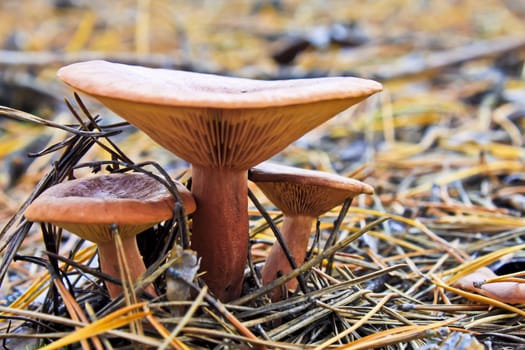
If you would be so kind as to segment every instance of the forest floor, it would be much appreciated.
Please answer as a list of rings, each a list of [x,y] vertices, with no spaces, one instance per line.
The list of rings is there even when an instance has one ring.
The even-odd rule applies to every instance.
[[[11,350],[61,340],[73,348],[131,348],[138,344],[160,348],[366,349],[371,347],[394,349],[482,349],[525,348],[523,286],[525,227],[525,151],[523,133],[525,126],[525,21],[514,7],[521,0],[371,1],[262,0],[200,1],[3,0],[0,4],[0,107],[0,175],[0,220],[4,229],[0,234],[0,337]],[[73,135],[59,126],[79,124],[64,99],[81,115],[81,102],[103,129],[123,120],[86,95],[76,101],[72,91],[56,78],[56,71],[65,64],[93,59],[260,79],[283,79],[349,75],[381,81],[384,90],[315,129],[271,159],[276,162],[351,176],[374,186],[374,196],[358,196],[346,213],[339,206],[319,218],[319,239],[312,241],[311,259],[321,257],[319,263],[302,271],[308,286],[280,304],[261,295],[257,270],[262,266],[274,239],[266,221],[250,202],[252,261],[242,298],[222,306],[203,290],[181,305],[162,296],[143,304],[129,299],[109,302],[100,280],[78,266],[97,267],[93,246],[65,233],[45,232],[23,220],[23,205],[34,192],[43,188],[41,180],[53,172],[78,177],[88,176],[93,167],[71,168],[76,165],[112,159],[112,153],[79,135],[76,145],[91,145],[81,151],[60,147],[38,157],[27,157],[53,145],[66,146]],[[188,164],[166,151],[134,128],[119,125],[119,134],[106,137],[134,162],[155,161],[172,176],[188,181]],[[467,288],[458,282],[485,267],[504,277],[486,284],[506,283],[503,291],[488,296],[481,288]],[[332,270],[322,258],[322,248],[340,215],[337,243],[359,232],[360,236],[334,252]],[[278,224],[281,215],[255,187],[249,186]],[[56,252],[70,261],[49,254],[51,241],[57,243]],[[161,274],[155,283],[164,291],[167,277]],[[66,154],[75,161],[56,167]],[[64,278],[50,277],[52,271],[62,273]],[[486,277],[471,277],[482,284]]]

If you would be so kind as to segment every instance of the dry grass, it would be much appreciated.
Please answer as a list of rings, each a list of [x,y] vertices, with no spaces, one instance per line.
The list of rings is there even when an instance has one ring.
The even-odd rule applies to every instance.
[[[255,13],[252,2],[150,2],[143,1],[92,1],[57,10],[50,2],[6,1],[0,5],[0,37],[17,39],[0,53],[0,103],[15,109],[1,108],[0,156],[5,164],[0,177],[4,190],[0,198],[0,216],[5,228],[0,234],[1,270],[0,336],[12,349],[47,343],[46,349],[62,347],[106,349],[139,346],[164,349],[223,348],[312,349],[435,348],[468,344],[472,349],[485,348],[523,347],[523,308],[454,288],[453,282],[480,267],[512,263],[520,271],[523,257],[525,178],[523,137],[525,102],[523,24],[498,1],[444,1],[426,2],[394,1],[348,2],[283,1],[283,12],[267,7]],[[254,205],[250,208],[252,249],[242,298],[225,305],[216,300],[199,281],[181,282],[176,258],[161,240],[188,247],[188,226],[180,217],[145,233],[152,245],[145,248],[144,257],[151,268],[144,280],[129,288],[125,298],[109,301],[103,282],[106,277],[98,271],[94,247],[52,227],[32,225],[23,219],[23,206],[48,186],[72,176],[84,176],[92,171],[125,170],[143,171],[188,182],[185,165],[92,101],[76,99],[68,110],[61,100],[72,95],[53,76],[63,63],[95,57],[154,66],[180,67],[257,78],[277,78],[351,73],[383,81],[386,91],[325,124],[276,156],[275,161],[353,176],[375,186],[376,196],[356,198],[350,208],[338,207],[320,218],[317,233],[313,233],[307,263],[263,288],[257,273],[274,239],[268,220]],[[353,20],[369,41],[350,48],[334,42],[325,47],[311,44],[287,66],[279,66],[271,56],[300,36],[321,35],[312,28]],[[265,293],[300,275],[305,287],[283,301],[271,303]],[[176,281],[192,290],[189,301],[168,300],[165,293],[168,284]],[[253,185],[250,190],[279,228],[281,216]],[[161,294],[157,299],[142,295],[142,287],[153,280]],[[25,156],[27,152],[40,154],[30,162]],[[324,246],[331,235],[336,238],[333,245]]]

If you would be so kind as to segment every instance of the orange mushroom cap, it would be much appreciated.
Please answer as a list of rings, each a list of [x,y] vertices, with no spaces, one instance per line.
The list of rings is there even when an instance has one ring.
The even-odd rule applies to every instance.
[[[252,168],[249,173],[249,179],[255,183],[269,199],[274,204],[287,215],[303,215],[316,217],[328,211],[341,203],[346,199],[361,194],[373,194],[374,190],[371,186],[360,181],[335,174],[320,171],[303,169],[266,162]]]
[[[57,73],[60,79],[75,88],[88,94],[93,95],[150,104],[187,107],[226,108],[224,109],[272,107],[327,100],[357,98],[377,92],[382,89],[381,84],[372,80],[350,77],[332,77],[305,79],[273,80],[258,80],[184,71],[145,67],[115,63],[99,60],[71,64],[60,69]]]
[[[371,80],[349,77],[336,77],[305,79],[266,81],[164,69],[157,69],[99,61],[87,61],[63,67],[58,72],[58,77],[78,91],[93,96],[116,113],[143,131],[162,146],[192,164],[207,167],[223,167],[232,169],[245,170],[269,158],[312,129],[342,111],[382,89],[381,84]]]
[[[136,234],[155,224],[168,219],[172,217],[175,200],[172,195],[164,185],[147,175],[135,173],[101,175],[68,181],[55,185],[47,189],[29,205],[25,212],[25,217],[30,221],[53,223],[79,235],[83,238],[97,243],[111,240],[107,226],[111,224],[118,224],[120,232],[123,236]],[[195,210],[196,205],[192,195],[185,187],[180,184],[176,183],[188,214]],[[101,225],[101,229],[95,228]]]

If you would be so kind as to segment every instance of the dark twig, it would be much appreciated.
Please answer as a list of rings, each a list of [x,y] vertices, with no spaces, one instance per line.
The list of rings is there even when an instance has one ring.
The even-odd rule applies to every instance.
[[[326,242],[324,248],[324,252],[329,247],[334,244],[338,233],[346,215],[351,205],[353,197],[351,198],[347,198],[344,202],[342,207],[335,221],[331,232]],[[325,270],[327,274],[331,274],[333,263],[333,255],[328,258],[328,262]]]
[[[70,175],[75,166],[91,147],[95,144],[98,137],[105,137],[117,134],[122,131],[118,128],[109,127],[109,131],[93,132],[94,129],[100,129],[97,123],[97,118],[91,119],[89,123],[78,125],[74,127],[66,126],[43,119],[27,113],[6,107],[0,106],[0,116],[2,116],[21,121],[36,123],[40,125],[52,127],[73,133],[71,137],[57,145],[46,148],[55,151],[59,149],[64,149],[60,157],[53,165],[52,169],[42,178],[33,191],[15,215],[9,220],[0,233],[0,252],[6,251],[3,256],[0,265],[0,286],[7,271],[9,265],[32,225],[32,223],[26,221],[23,215],[26,207],[39,195],[47,188],[52,185],[62,181]],[[45,154],[48,152],[44,151],[37,154]]]
[[[19,121],[35,123],[42,126],[51,127],[63,130],[78,136],[91,137],[105,137],[115,135],[120,133],[119,127],[114,130],[106,128],[106,130],[102,132],[86,131],[82,130],[82,128],[69,126],[62,124],[56,123],[52,121],[41,118],[28,113],[4,106],[0,106],[0,116]],[[92,126],[89,130],[93,130]]]
[[[248,195],[250,199],[264,218],[277,239],[277,241],[281,246],[283,250],[292,269],[293,270],[297,269],[297,265],[294,258],[291,253],[280,231],[276,226],[272,219],[265,209],[260,203],[256,197],[250,189],[248,189]],[[306,293],[308,289],[307,288],[306,283],[302,275],[298,275],[297,278],[300,288],[303,293]]]

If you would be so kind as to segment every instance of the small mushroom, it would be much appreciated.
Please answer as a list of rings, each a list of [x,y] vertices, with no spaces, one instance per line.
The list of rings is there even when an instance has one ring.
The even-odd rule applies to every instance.
[[[282,236],[296,264],[301,265],[304,261],[312,226],[318,217],[346,200],[360,194],[373,194],[373,188],[363,182],[338,175],[314,170],[308,170],[265,162],[251,169],[249,173],[249,179],[257,185],[273,204],[283,212]],[[275,242],[261,271],[263,281],[265,285],[277,278],[279,274],[285,274],[291,271],[291,266],[280,244]],[[285,286],[291,290],[297,288],[297,279],[292,279]],[[271,296],[274,301],[283,298],[279,290],[273,290]]]
[[[134,281],[144,273],[146,269],[137,245],[136,235],[153,226],[172,217],[175,203],[174,197],[163,184],[149,176],[137,173],[121,173],[117,174],[107,174],[72,180],[57,184],[48,188],[29,205],[24,214],[28,221],[51,223],[97,244],[101,271],[115,278],[121,277],[117,257],[117,250],[112,233],[111,226],[116,224],[122,240],[124,256],[128,264],[130,276]],[[194,212],[196,205],[193,196],[182,184],[176,183],[187,213]],[[115,298],[122,293],[122,287],[108,281],[106,284],[111,298]],[[152,295],[156,295],[154,288],[151,284],[146,290]]]
[[[143,131],[162,146],[192,164],[192,190],[197,202],[197,210],[193,216],[192,247],[201,256],[205,282],[218,298],[225,302],[240,296],[248,252],[248,225],[247,172],[250,167],[268,159],[312,129],[344,110],[382,89],[381,84],[370,80],[348,77],[263,81],[165,69],[156,69],[99,61],[87,61],[63,67],[58,72],[59,78],[81,93],[88,94]]]
[[[465,290],[475,292],[502,302],[510,304],[521,304],[525,303],[525,280],[523,283],[514,281],[505,281],[489,282],[499,276],[487,267],[481,267],[473,272],[462,277],[454,283],[454,286]]]

